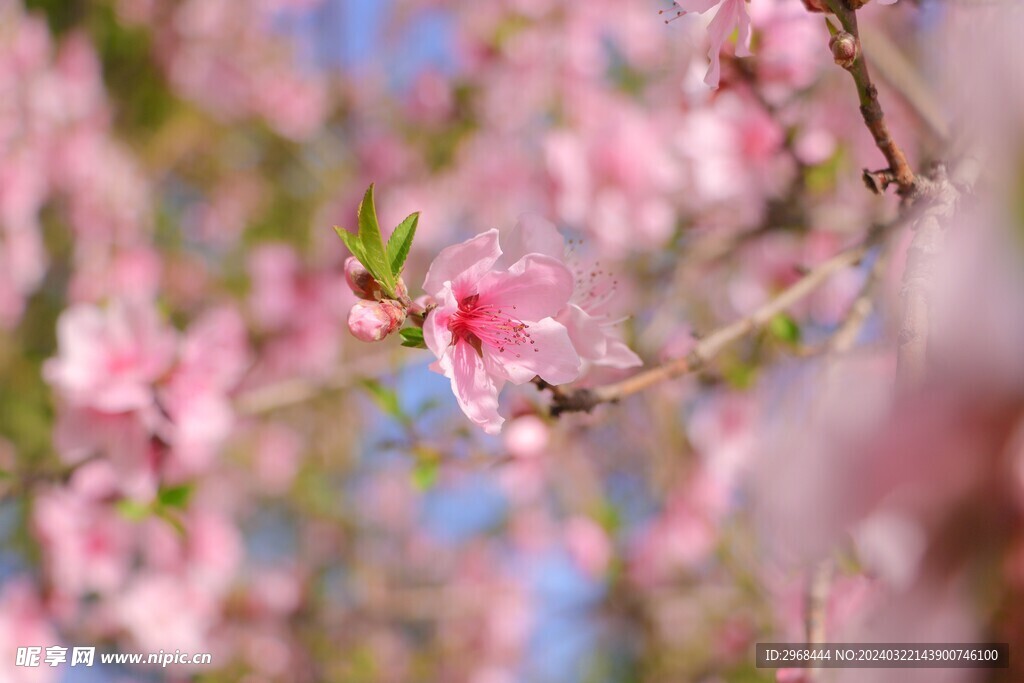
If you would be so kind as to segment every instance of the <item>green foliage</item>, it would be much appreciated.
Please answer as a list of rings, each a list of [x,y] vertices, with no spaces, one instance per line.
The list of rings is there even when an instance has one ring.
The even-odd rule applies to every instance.
[[[414,212],[400,223],[394,230],[386,245],[386,254],[392,275],[397,279],[403,271],[405,262],[412,245],[418,222],[419,212]]]
[[[158,494],[158,501],[160,505],[168,507],[183,508],[187,506],[193,492],[193,488],[191,484],[183,484],[164,488],[161,488]]]
[[[390,268],[375,209],[373,193],[374,187],[371,183],[358,207],[358,231],[354,234],[336,226],[335,229],[351,253],[360,261],[389,297],[395,296],[396,280]]]
[[[364,379],[361,384],[367,390],[374,402],[382,411],[390,416],[400,420],[405,420],[407,416],[403,412],[396,392],[392,389],[373,379]]]
[[[750,388],[753,384],[757,376],[757,367],[754,365],[735,358],[731,360],[727,359],[723,362],[722,373],[724,379],[734,388],[740,390],[744,390]]]
[[[149,517],[153,510],[152,506],[132,499],[121,499],[116,504],[116,510],[123,518],[134,522],[141,521]]]
[[[374,185],[370,184],[357,211],[358,227],[356,234],[335,225],[335,230],[351,253],[357,258],[381,287],[386,296],[397,299],[397,285],[415,235],[419,214],[415,212],[402,221],[394,230],[386,246],[381,233],[374,202]]]
[[[402,338],[401,346],[411,348],[427,348],[425,342],[422,328],[411,327],[400,330],[400,335]]]
[[[65,33],[72,28],[79,25],[88,7],[88,3],[84,0],[23,0],[26,9],[32,12],[40,12],[44,15],[51,30],[54,34],[59,35]]]
[[[416,463],[411,473],[413,486],[420,491],[429,490],[436,482],[438,478],[440,469],[437,459],[425,459]]]
[[[777,339],[789,345],[798,345],[801,339],[801,330],[797,322],[790,316],[784,313],[780,313],[770,320],[768,324],[768,331]]]
[[[804,172],[804,180],[809,191],[814,194],[826,194],[835,190],[842,172],[848,168],[847,155],[843,147],[839,145],[835,152],[822,163],[807,167]]]
[[[187,506],[194,489],[193,484],[183,484],[166,487],[162,487],[158,492],[155,500],[149,503],[142,502],[127,498],[117,501],[116,510],[124,519],[134,522],[140,522],[151,517],[157,517],[167,522],[180,535],[185,535],[186,530],[180,514]]]

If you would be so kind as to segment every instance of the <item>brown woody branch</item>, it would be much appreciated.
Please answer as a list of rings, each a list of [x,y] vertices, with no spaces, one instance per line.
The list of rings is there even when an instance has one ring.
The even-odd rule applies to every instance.
[[[871,79],[861,45],[856,12],[847,4],[849,0],[824,0],[825,4],[837,18],[845,31],[856,41],[856,56],[851,63],[842,65],[853,77],[858,92],[862,117],[877,146],[888,162],[888,168],[878,171],[864,170],[864,181],[873,192],[880,193],[891,183],[896,183],[900,196],[909,197],[915,194],[916,181],[915,176],[903,152],[890,135],[878,97],[877,89]]]

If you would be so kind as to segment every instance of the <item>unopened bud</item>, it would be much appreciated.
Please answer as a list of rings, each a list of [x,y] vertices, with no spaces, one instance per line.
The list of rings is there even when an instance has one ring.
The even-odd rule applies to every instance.
[[[856,60],[859,54],[859,48],[857,39],[851,34],[847,32],[840,32],[831,37],[829,44],[835,63],[845,69],[850,68]]]
[[[353,306],[348,317],[348,326],[351,333],[358,339],[365,342],[372,342],[379,341],[401,327],[405,320],[406,314],[405,308],[396,301],[385,299],[380,301],[360,301]]]
[[[381,288],[366,268],[354,257],[349,257],[345,262],[344,267],[344,271],[346,282],[352,291],[360,298],[368,300],[375,300]]]
[[[398,276],[397,284],[395,290],[395,294],[397,299],[407,301],[408,299],[408,290],[402,278]]]

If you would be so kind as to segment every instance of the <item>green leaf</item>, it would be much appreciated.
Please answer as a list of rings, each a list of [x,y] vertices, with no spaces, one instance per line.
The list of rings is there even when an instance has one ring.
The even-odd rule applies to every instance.
[[[336,232],[342,240],[350,252],[362,263],[365,259],[358,236],[338,226],[333,226]]]
[[[374,185],[370,184],[358,209],[358,237],[364,258],[363,264],[371,274],[382,286],[390,297],[394,295],[396,280],[393,275],[389,264],[380,230],[375,208],[373,193]]]
[[[386,253],[392,274],[396,281],[401,274],[407,257],[412,245],[418,222],[419,212],[414,212],[401,222],[393,231],[386,245]]]
[[[404,414],[401,408],[397,393],[392,389],[373,379],[367,379],[362,382],[363,387],[369,392],[374,401],[382,411],[398,419],[404,419]]]
[[[399,333],[402,338],[401,346],[411,348],[427,348],[425,342],[422,328],[410,327],[401,329]]]
[[[786,314],[780,313],[770,320],[768,326],[769,332],[778,339],[788,344],[794,345],[799,343],[801,338],[801,331],[799,326],[793,318]]]
[[[166,507],[182,508],[186,507],[193,491],[192,484],[183,484],[160,489],[158,493],[158,500],[160,504]]]
[[[830,36],[834,36],[838,34],[839,30],[832,22],[828,16],[826,16],[825,19],[826,26]]]
[[[429,490],[437,481],[440,469],[438,460],[434,459],[424,459],[417,462],[414,467],[411,474],[414,487],[421,491]]]
[[[751,387],[757,376],[757,370],[755,366],[738,360],[734,360],[731,362],[726,362],[722,369],[723,378],[734,388],[743,390]]]
[[[128,498],[117,501],[116,506],[116,511],[124,518],[130,521],[140,521],[148,517],[152,512],[152,506]]]

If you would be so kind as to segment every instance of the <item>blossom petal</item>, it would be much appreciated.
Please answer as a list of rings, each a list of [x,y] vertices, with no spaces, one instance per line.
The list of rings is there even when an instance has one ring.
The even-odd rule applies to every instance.
[[[490,434],[498,433],[504,420],[498,413],[498,394],[504,383],[502,378],[486,371],[484,360],[470,344],[460,341],[448,350],[439,360],[438,364],[445,375],[450,378],[453,391],[460,406],[467,417]]]
[[[521,216],[515,226],[507,233],[501,236],[502,252],[502,261],[509,264],[514,263],[530,253],[542,254],[561,260],[565,254],[565,240],[553,224],[538,214],[526,213]]]
[[[563,384],[572,381],[578,377],[581,366],[581,360],[570,340],[568,332],[562,324],[550,318],[546,318],[529,324],[529,333],[532,344],[506,348],[504,352],[486,346],[483,350],[489,372],[517,384],[524,384],[537,375],[550,384]]]
[[[735,53],[736,57],[749,57],[753,55],[750,49],[751,33],[751,19],[746,7],[744,0],[734,0],[736,16],[735,17],[735,22],[737,29],[737,42]]]
[[[594,362],[603,358],[607,351],[607,339],[599,322],[575,304],[571,304],[558,315],[557,320],[566,326],[573,345],[583,360]]]
[[[623,369],[641,366],[643,362],[639,356],[622,340],[610,336],[606,337],[607,345],[607,352],[600,360],[597,364],[603,366],[619,369]]]
[[[440,358],[444,355],[445,351],[452,343],[452,334],[448,327],[452,312],[457,308],[449,285],[445,285],[439,295],[439,305],[426,316],[423,326],[424,340],[427,346],[434,355]]]
[[[677,0],[675,3],[679,10],[685,13],[703,13],[719,4],[722,0]]]
[[[440,292],[445,282],[461,283],[474,282],[490,270],[501,254],[497,229],[492,229],[468,240],[441,250],[430,266],[423,287],[427,294],[435,296]]]
[[[556,315],[567,303],[573,292],[574,280],[571,272],[560,260],[540,254],[528,254],[511,266],[506,273],[492,272],[483,277],[479,284],[480,303],[506,308],[505,313],[527,322],[538,320]]]
[[[749,56],[750,24],[750,18],[746,11],[745,0],[724,0],[714,18],[707,27],[710,41],[710,49],[708,55],[711,61],[709,68],[704,80],[707,85],[713,88],[717,88],[720,80],[720,54],[722,47],[734,28],[739,30],[739,39],[736,51],[737,56]]]

